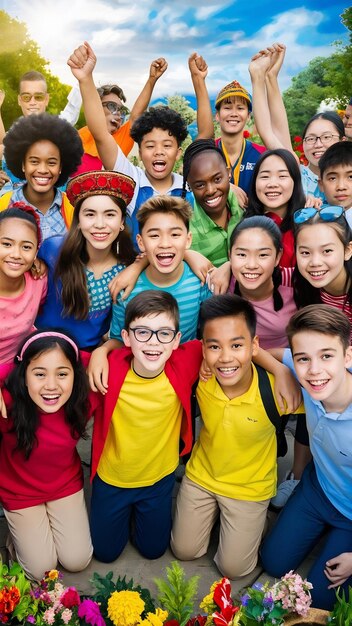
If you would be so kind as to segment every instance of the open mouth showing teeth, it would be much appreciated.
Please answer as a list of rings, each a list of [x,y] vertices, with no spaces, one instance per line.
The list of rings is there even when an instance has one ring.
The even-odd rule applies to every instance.
[[[238,369],[238,367],[221,367],[217,370],[223,374],[230,374],[235,373]]]
[[[206,200],[206,204],[210,206],[218,204],[221,201],[222,195],[219,195],[214,198],[208,199]]]
[[[161,253],[157,254],[157,259],[160,264],[171,264],[174,259],[175,255],[171,253]]]
[[[245,276],[243,277],[250,280],[253,279],[258,279],[260,276],[260,274],[250,273],[246,273],[242,275]]]
[[[153,168],[158,171],[163,171],[166,165],[166,162],[164,161],[158,160],[153,162]]]
[[[42,399],[47,402],[51,402],[56,401],[60,398],[60,395],[58,394],[54,395],[42,395]]]
[[[34,177],[34,180],[39,184],[45,185],[46,184],[50,183],[51,179],[50,178],[38,177]]]
[[[327,271],[318,271],[314,272],[309,272],[309,275],[313,278],[318,278],[322,277],[326,275]]]
[[[109,235],[109,233],[98,233],[94,232],[93,234],[92,232],[92,236],[97,239],[104,239],[108,237]]]
[[[313,380],[308,381],[309,383],[312,387],[318,387],[326,385],[328,383],[328,379],[324,379],[322,380],[317,380],[311,381]]]

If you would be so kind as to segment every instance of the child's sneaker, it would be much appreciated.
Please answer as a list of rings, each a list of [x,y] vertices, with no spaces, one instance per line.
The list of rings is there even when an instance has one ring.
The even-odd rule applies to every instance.
[[[297,485],[300,481],[294,478],[293,472],[289,472],[285,479],[278,487],[276,496],[271,499],[270,504],[273,508],[278,509],[283,508],[286,503]]]

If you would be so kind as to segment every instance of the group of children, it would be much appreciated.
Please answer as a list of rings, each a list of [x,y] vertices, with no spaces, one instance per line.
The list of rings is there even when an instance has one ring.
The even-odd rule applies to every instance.
[[[310,119],[302,136],[309,165],[302,171],[292,151],[277,78],[286,51],[278,43],[258,53],[249,64],[254,98],[235,80],[220,91],[216,101],[216,115],[222,131],[219,140],[212,140],[213,122],[206,86],[207,66],[203,58],[193,53],[188,62],[197,100],[198,138],[185,150],[182,175],[172,172],[188,130],[180,115],[166,106],[145,111],[155,83],[168,67],[164,59],[154,61],[146,85],[132,111],[130,135],[137,142],[144,170],[130,163],[119,144],[118,127],[122,127],[123,91],[96,89],[92,78],[96,60],[89,43],[77,48],[67,61],[80,87],[88,128],[84,132],[85,148],[71,123],[36,110],[15,122],[4,138],[6,164],[25,183],[0,199],[0,309],[4,332],[0,342],[0,375],[1,387],[0,499],[9,526],[13,553],[29,575],[38,580],[59,561],[69,571],[85,569],[93,554],[102,562],[114,561],[130,539],[145,558],[158,559],[168,547],[183,561],[205,555],[214,523],[220,518],[219,542],[214,562],[223,575],[235,579],[253,571],[260,552],[265,569],[277,577],[298,566],[322,535],[325,542],[308,576],[313,585],[313,605],[328,609],[333,604],[335,587],[352,583],[352,513],[348,495],[352,477],[350,419],[352,400],[351,356],[352,144],[343,140],[343,122],[331,111]],[[292,480],[296,489],[261,547],[269,502],[276,503],[278,438],[289,413],[298,415]],[[89,523],[84,501],[82,471],[76,445],[94,415],[91,470],[92,492]],[[89,144],[104,166],[71,177],[64,192],[59,189],[76,171]],[[243,130],[252,109],[267,150],[244,139]],[[172,496],[180,454],[189,456],[172,520]],[[202,420],[199,437],[194,443],[194,418],[197,404]],[[195,403],[191,392],[199,377]]]

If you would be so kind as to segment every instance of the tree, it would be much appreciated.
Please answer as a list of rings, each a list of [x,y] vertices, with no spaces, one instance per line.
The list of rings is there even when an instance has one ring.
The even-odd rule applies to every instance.
[[[342,109],[352,96],[352,7],[348,7],[341,16],[341,21],[349,31],[349,43],[343,46],[341,42],[335,42],[336,51],[327,58],[317,57],[309,62],[309,66],[292,79],[292,86],[287,89],[283,95],[288,117],[291,135],[301,135],[304,127],[308,119],[315,114],[321,102],[326,99],[334,99],[338,101]]]
[[[12,123],[21,113],[17,100],[19,79],[26,71],[35,70],[41,72],[46,78],[50,95],[50,100],[48,108],[48,112],[55,114],[59,113],[65,106],[70,87],[62,84],[47,68],[49,62],[40,54],[38,44],[30,38],[24,23],[12,18],[4,11],[0,9],[0,30],[1,34],[0,45],[0,88],[5,91],[5,100],[1,110],[5,128],[8,129]]]

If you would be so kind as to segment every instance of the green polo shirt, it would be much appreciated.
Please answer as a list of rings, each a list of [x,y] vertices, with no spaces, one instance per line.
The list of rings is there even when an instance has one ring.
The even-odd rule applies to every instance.
[[[229,255],[229,244],[231,235],[235,227],[241,220],[243,216],[243,212],[239,206],[236,195],[230,189],[227,202],[227,208],[230,214],[227,230],[219,226],[208,216],[194,198],[193,214],[190,223],[190,230],[192,233],[192,242],[191,249],[198,251],[202,254],[217,267],[221,266],[224,262],[228,261]]]

